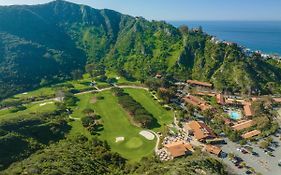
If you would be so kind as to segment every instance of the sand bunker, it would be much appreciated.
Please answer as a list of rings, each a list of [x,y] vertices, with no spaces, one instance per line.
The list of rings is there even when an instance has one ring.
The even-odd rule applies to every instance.
[[[95,97],[93,97],[90,102],[93,104],[95,104],[97,102],[97,98]]]
[[[53,104],[53,102],[47,102],[45,103],[39,104],[39,106],[44,106],[48,104]]]
[[[148,140],[153,140],[155,137],[156,136],[152,133],[148,131],[143,130],[143,132],[142,130],[139,134],[146,138]]]
[[[116,143],[119,142],[124,141],[126,139],[123,137],[116,137],[115,143],[116,141]]]

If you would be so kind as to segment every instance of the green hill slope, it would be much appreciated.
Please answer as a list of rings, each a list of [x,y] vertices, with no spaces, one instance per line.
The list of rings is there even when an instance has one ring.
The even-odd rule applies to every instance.
[[[154,76],[157,72],[170,74],[180,80],[191,78],[213,82],[216,88],[223,90],[247,92],[251,90],[260,90],[264,93],[279,93],[281,84],[280,69],[276,62],[267,62],[258,57],[254,58],[249,58],[244,55],[239,47],[212,43],[211,37],[201,32],[195,32],[176,28],[164,22],[148,21],[140,17],[133,17],[110,10],[98,10],[87,6],[75,4],[59,0],[47,4],[31,6],[14,6],[0,7],[0,94],[0,98],[40,86],[71,78],[71,72],[78,69],[83,70],[86,62],[101,62],[111,69],[116,69],[121,75],[125,75],[136,79],[143,80],[150,76]]]

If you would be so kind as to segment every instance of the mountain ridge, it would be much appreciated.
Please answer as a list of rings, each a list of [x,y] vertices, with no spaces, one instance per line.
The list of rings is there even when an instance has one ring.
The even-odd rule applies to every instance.
[[[237,45],[216,44],[211,42],[211,36],[207,35],[201,31],[194,31],[183,27],[177,28],[162,21],[148,21],[140,17],[134,17],[106,9],[98,10],[85,5],[79,5],[62,0],[58,0],[46,4],[17,6],[0,6],[0,30],[2,34],[12,35],[18,38],[19,42],[8,43],[2,38],[2,48],[0,52],[0,70],[6,70],[0,72],[1,98],[20,92],[44,85],[40,82],[47,80],[47,84],[53,83],[71,78],[71,72],[77,69],[83,70],[86,63],[96,63],[101,62],[109,69],[113,69],[120,73],[142,81],[158,73],[169,74],[177,80],[196,79],[204,81],[211,81],[218,90],[234,92],[247,92],[281,93],[280,66],[277,62],[262,60],[257,54],[252,58],[247,57]],[[46,48],[45,54],[39,55],[37,49],[33,47],[29,52],[34,54],[28,56],[19,54],[27,51],[19,45],[21,39],[42,46]],[[29,64],[24,71],[10,65],[11,69],[6,69],[9,63],[15,63],[21,65]],[[36,65],[30,66],[32,61],[42,65],[46,64],[48,72],[41,72]],[[42,62],[42,55],[49,55],[48,64]],[[31,78],[27,78],[29,72],[35,72]],[[57,69],[53,69],[54,65],[48,66],[52,61]],[[54,50],[56,54],[49,54]],[[17,48],[12,51],[8,48]],[[7,55],[15,54],[12,57]]]

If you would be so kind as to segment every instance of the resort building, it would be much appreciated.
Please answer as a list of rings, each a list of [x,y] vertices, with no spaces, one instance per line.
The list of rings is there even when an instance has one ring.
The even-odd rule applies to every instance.
[[[225,101],[225,103],[223,104],[230,105],[237,105],[241,106],[242,105],[241,100],[234,99],[230,98],[226,98]]]
[[[215,93],[207,92],[202,92],[196,91],[192,93],[192,94],[200,96],[205,96],[214,97],[217,95]]]
[[[232,125],[232,129],[236,130],[237,131],[238,131],[249,128],[255,125],[255,121],[251,120],[246,120],[248,121],[244,121],[233,126]]]
[[[174,158],[184,156],[192,153],[193,149],[192,145],[188,143],[186,143],[182,141],[177,141],[179,142],[175,142],[168,144],[164,145],[164,147],[171,158],[174,159]]]
[[[200,121],[192,121],[190,122],[185,124],[184,128],[187,133],[194,136],[198,141],[202,142],[206,142],[207,139],[212,139],[216,138],[216,136],[213,132],[204,122]]]
[[[281,98],[273,98],[273,101],[277,103],[281,103]]]
[[[212,145],[208,145],[210,144],[206,145],[205,144],[204,150],[209,153],[213,154],[219,157],[222,152],[222,149],[219,147]]]
[[[262,132],[258,130],[254,130],[249,132],[248,132],[240,136],[245,139],[249,139],[260,134]]]
[[[213,87],[213,85],[209,83],[205,82],[201,82],[196,80],[187,80],[187,83],[192,86],[198,87],[211,88]]]
[[[224,123],[227,125],[228,125],[232,124],[231,120],[228,118],[223,118]]]
[[[197,97],[190,95],[187,96],[182,99],[186,102],[185,103],[198,107],[203,111],[209,109],[211,109],[211,107],[208,103],[207,105],[207,102]]]
[[[254,112],[252,108],[252,103],[250,102],[245,102],[243,107],[245,116],[248,117],[250,117],[254,115]]]
[[[223,105],[225,104],[225,100],[223,94],[220,93],[216,95],[216,99],[218,104]]]

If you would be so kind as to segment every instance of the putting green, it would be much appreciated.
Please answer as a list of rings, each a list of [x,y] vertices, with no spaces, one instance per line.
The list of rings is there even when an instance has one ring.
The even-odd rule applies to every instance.
[[[141,139],[137,137],[132,137],[134,138],[130,138],[129,141],[128,140],[125,144],[127,148],[135,149],[140,147],[144,144],[143,143],[142,139]]]

